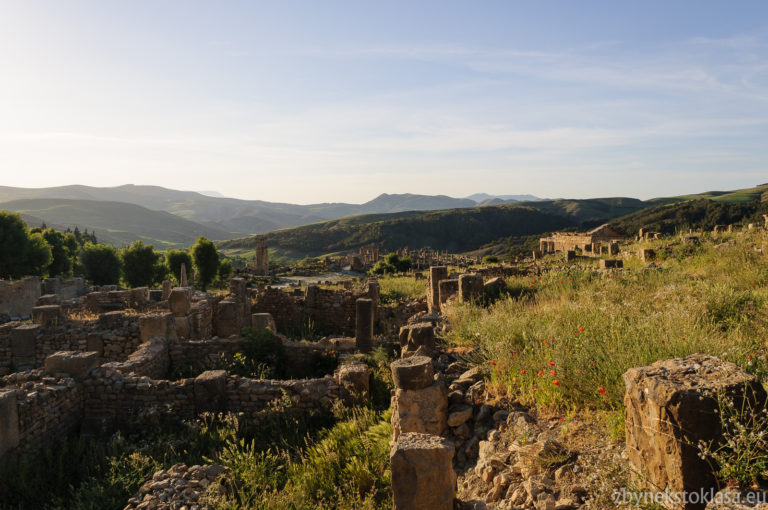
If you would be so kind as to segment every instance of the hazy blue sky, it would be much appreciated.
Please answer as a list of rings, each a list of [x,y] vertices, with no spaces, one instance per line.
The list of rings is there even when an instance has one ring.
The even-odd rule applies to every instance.
[[[530,193],[544,197],[655,196],[752,186],[768,180],[768,2],[478,1],[249,1],[0,1],[0,184],[31,187],[78,183],[105,186],[131,183],[220,192],[235,197],[304,203],[328,201],[365,202],[382,192],[468,195],[477,192],[507,194]]]

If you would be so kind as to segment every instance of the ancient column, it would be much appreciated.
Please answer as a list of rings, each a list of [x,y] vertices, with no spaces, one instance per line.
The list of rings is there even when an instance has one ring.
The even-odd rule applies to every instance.
[[[187,275],[187,271],[185,263],[182,262],[181,265],[179,283],[180,281],[179,286],[182,287],[187,287],[188,285]]]
[[[355,336],[357,349],[363,352],[368,352],[372,349],[373,335],[373,326],[374,318],[373,314],[374,308],[372,299],[362,298],[356,299],[356,325]]]
[[[428,313],[440,313],[439,288],[439,282],[444,279],[447,279],[448,275],[447,267],[443,266],[431,266],[430,270],[427,293]]]

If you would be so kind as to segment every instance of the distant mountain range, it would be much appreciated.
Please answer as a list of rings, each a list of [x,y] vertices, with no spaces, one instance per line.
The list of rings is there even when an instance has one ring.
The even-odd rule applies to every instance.
[[[100,241],[122,247],[139,238],[159,249],[190,246],[200,234],[217,241],[232,252],[249,252],[254,234],[268,233],[272,252],[294,258],[353,250],[372,242],[386,249],[404,246],[469,251],[498,240],[533,235],[556,229],[582,229],[634,214],[622,223],[633,227],[644,222],[655,225],[660,217],[673,223],[688,214],[695,225],[702,205],[692,214],[690,208],[668,210],[663,208],[701,199],[724,206],[707,209],[707,221],[739,216],[731,205],[768,199],[768,188],[761,187],[732,191],[720,191],[642,201],[633,198],[559,199],[542,199],[528,195],[492,195],[481,193],[464,198],[409,194],[383,194],[364,204],[329,203],[302,205],[220,197],[214,192],[179,191],[155,186],[128,185],[106,188],[74,185],[48,188],[22,188],[0,187],[0,208],[20,212],[31,227],[43,223],[62,230],[68,228],[94,231]],[[638,212],[655,206],[653,218]]]
[[[36,226],[44,222],[49,226],[95,230],[99,239],[119,246],[140,238],[160,248],[188,245],[200,234],[218,240],[266,232],[356,215],[391,213],[476,207],[480,203],[472,199],[410,194],[383,194],[364,204],[328,203],[305,205],[228,198],[211,191],[200,192],[182,191],[153,186],[127,185],[103,188],[80,185],[43,188],[20,188],[0,186],[0,208],[21,212],[30,225]],[[505,203],[514,199],[492,197]],[[484,201],[492,196],[481,194]]]

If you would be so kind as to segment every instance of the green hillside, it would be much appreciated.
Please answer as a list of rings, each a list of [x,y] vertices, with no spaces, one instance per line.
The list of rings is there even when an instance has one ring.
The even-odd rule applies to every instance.
[[[698,194],[684,195],[673,197],[665,197],[649,200],[648,203],[653,204],[666,204],[683,202],[692,200],[707,199],[717,202],[730,203],[743,203],[762,199],[764,194],[768,193],[768,185],[762,185],[751,188],[743,189],[732,191],[711,191]]]
[[[584,228],[608,221],[622,214],[636,211],[647,206],[642,201],[625,198],[606,198],[604,199],[543,201],[514,204],[424,212],[410,212],[356,216],[271,232],[267,238],[273,254],[296,258],[348,252],[372,243],[387,251],[407,246],[413,248],[428,248],[460,252],[473,250],[501,238],[516,238],[535,235],[554,230]],[[233,253],[247,254],[254,244],[254,239],[250,237],[224,242],[220,247]]]
[[[138,239],[153,244],[159,249],[190,246],[200,234],[211,239],[225,239],[232,234],[222,229],[206,226],[185,219],[166,212],[150,210],[136,205],[126,203],[84,200],[48,199],[32,199],[4,202],[0,203],[0,209],[21,213],[30,226],[37,226],[44,221],[48,226],[62,230],[77,227],[95,232],[99,241],[119,246],[127,245]]]

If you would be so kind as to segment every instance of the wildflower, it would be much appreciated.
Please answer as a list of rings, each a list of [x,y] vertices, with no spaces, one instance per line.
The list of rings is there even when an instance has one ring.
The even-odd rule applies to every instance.
[[[523,369],[520,371],[521,375],[525,375],[527,372],[527,370]]]
[[[579,375],[581,373],[581,369],[577,369],[576,371]]]
[[[560,284],[564,283],[563,282],[563,280],[560,280]]]
[[[549,372],[549,375],[554,377],[556,374],[557,373],[553,370]]]
[[[560,385],[560,382],[557,380],[553,380],[553,385],[558,386]]]
[[[557,364],[553,361],[550,361],[549,364],[549,366],[554,366]]]
[[[335,350],[331,350],[331,354],[335,354]]]
[[[606,394],[606,390],[602,387],[600,387],[599,386],[598,391],[601,395],[605,395]]]
[[[537,280],[535,279],[534,278],[532,283],[534,283],[535,284]]]
[[[565,421],[563,420],[565,419],[561,417],[559,420],[561,422]]]
[[[497,374],[500,378],[501,375],[501,371],[499,370],[497,370]]]
[[[574,335],[576,338],[578,336],[578,332],[575,332]]]
[[[489,362],[491,363],[491,365],[495,366],[496,364],[496,362],[494,361]]]
[[[571,281],[572,279],[572,277],[569,277],[568,280]]]
[[[543,375],[543,371],[539,371],[537,374],[537,376],[541,376]]]
[[[584,332],[584,328],[583,327],[579,327],[578,330],[580,332]]]

